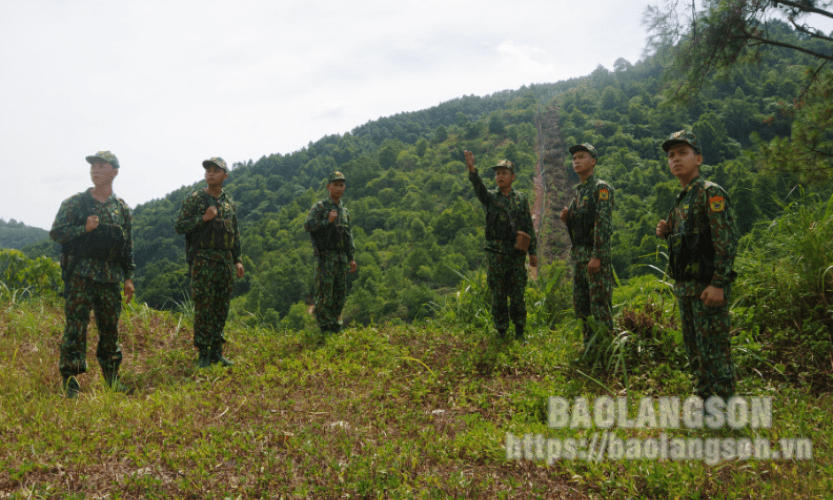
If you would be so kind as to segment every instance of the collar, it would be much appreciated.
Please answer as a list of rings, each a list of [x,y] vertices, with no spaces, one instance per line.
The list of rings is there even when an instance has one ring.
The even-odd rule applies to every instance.
[[[219,196],[215,197],[210,193],[207,190],[207,188],[203,188],[202,190],[201,188],[201,192],[208,196],[212,198],[221,199],[225,196],[225,193],[223,189],[221,189],[221,192]]]
[[[89,188],[86,192],[91,199],[98,203],[106,204],[113,200],[114,200],[118,199],[114,191],[112,189],[110,195],[106,198],[104,202],[101,202],[93,196],[92,192],[93,188]]]
[[[327,199],[331,204],[338,206],[340,206],[340,203],[341,197],[338,202],[334,201],[329,195]]]
[[[595,183],[595,174],[592,174],[589,176],[582,182],[573,186],[576,190],[580,189],[582,187],[587,187],[585,186],[592,184],[590,183]]]
[[[694,187],[703,184],[705,181],[699,176],[694,177],[688,185],[677,194],[676,201],[679,202],[683,198],[689,194]]]

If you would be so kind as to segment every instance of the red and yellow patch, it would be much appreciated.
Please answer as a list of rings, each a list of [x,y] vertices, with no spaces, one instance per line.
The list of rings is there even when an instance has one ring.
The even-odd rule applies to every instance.
[[[599,192],[599,199],[602,200],[608,200],[609,198],[609,191],[606,189],[601,189]]]
[[[720,212],[724,210],[725,206],[725,202],[724,197],[720,196],[717,196],[709,198],[709,202],[710,208],[713,212]]]

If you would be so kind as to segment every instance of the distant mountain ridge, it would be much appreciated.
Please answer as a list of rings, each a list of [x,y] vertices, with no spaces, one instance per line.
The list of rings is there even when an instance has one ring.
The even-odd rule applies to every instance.
[[[41,242],[43,240],[48,238],[48,231],[40,228],[29,226],[12,218],[7,222],[0,218],[0,248],[13,249],[21,249],[25,246]]]

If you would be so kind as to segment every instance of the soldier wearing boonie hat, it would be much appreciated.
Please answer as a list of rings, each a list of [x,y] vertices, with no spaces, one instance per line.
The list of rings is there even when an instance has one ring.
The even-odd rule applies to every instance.
[[[87,371],[86,354],[86,332],[90,317],[90,310],[94,311],[99,334],[98,347],[96,353],[107,386],[119,392],[131,392],[120,380],[119,373],[122,355],[119,343],[118,322],[122,306],[120,284],[124,282],[123,289],[126,303],[130,301],[134,292],[133,278],[135,267],[133,256],[132,219],[129,205],[114,194],[112,185],[120,166],[117,157],[109,151],[101,151],[85,157],[90,166],[90,174],[94,187],[69,198],[62,203],[51,228],[50,237],[62,245],[61,262],[64,289],[66,322],[61,344],[59,371],[62,377],[62,389],[67,397],[76,397],[80,389],[78,376]]]
[[[667,240],[669,252],[668,274],[675,280],[674,291],[679,303],[685,349],[696,378],[695,393],[704,399],[717,395],[727,401],[734,393],[734,373],[730,343],[730,321],[728,309],[732,281],[736,275],[732,268],[737,249],[737,236],[727,193],[722,187],[699,177],[703,157],[699,143],[694,133],[685,129],[673,133],[662,143],[671,173],[679,180],[682,188],[666,220],[661,220],[656,227],[656,235]]]
[[[597,151],[591,143],[573,145],[568,149],[572,157],[572,165],[581,182],[574,186],[575,194],[569,205],[561,211],[560,218],[566,225],[572,245],[570,254],[573,265],[573,300],[575,315],[582,323],[585,352],[594,342],[594,329],[589,321],[592,316],[597,326],[595,332],[603,331],[608,336],[613,329],[612,312],[612,295],[613,279],[611,253],[612,223],[612,211],[614,207],[614,190],[610,184],[595,177],[594,171],[598,156]]]
[[[224,328],[228,313],[233,287],[232,268],[237,278],[242,278],[245,272],[242,262],[242,248],[234,201],[223,191],[223,182],[229,178],[227,163],[220,157],[213,157],[202,162],[204,168],[207,187],[192,192],[183,200],[179,216],[175,224],[175,231],[186,236],[186,257],[191,275],[192,297],[195,311],[194,326],[194,343],[199,352],[198,368],[207,368],[214,364],[219,364],[225,367],[235,364],[223,356],[223,346],[225,342]]]
[[[304,224],[304,229],[310,233],[317,261],[315,280],[315,296],[314,313],[323,337],[340,332],[342,324],[340,318],[346,299],[347,273],[355,273],[357,265],[354,259],[355,247],[352,236],[350,216],[348,209],[340,201],[346,188],[346,177],[339,171],[334,171],[328,177],[327,189],[330,196],[315,203],[310,210]]]
[[[493,167],[497,189],[488,191],[474,166],[474,156],[470,151],[464,151],[469,177],[478,198],[486,210],[486,235],[487,281],[491,294],[491,312],[494,325],[500,339],[506,339],[510,321],[514,324],[516,340],[525,341],[526,308],[524,297],[527,280],[526,259],[528,253],[531,267],[538,267],[537,243],[528,200],[524,194],[512,188],[512,184],[516,177],[516,166],[508,159],[501,160]]]

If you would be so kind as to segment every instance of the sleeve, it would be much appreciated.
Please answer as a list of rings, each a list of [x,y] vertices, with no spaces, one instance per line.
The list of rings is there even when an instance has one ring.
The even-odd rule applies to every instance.
[[[122,203],[125,216],[125,229],[126,239],[124,251],[121,264],[125,280],[134,278],[136,267],[134,257],[134,244],[132,230],[132,214],[130,209],[126,203]]]
[[[533,220],[531,215],[531,211],[528,199],[524,196],[524,201],[525,209],[522,216],[524,217],[524,226],[529,228],[530,242],[528,252],[529,255],[537,255],[537,240],[534,228]]]
[[[201,206],[199,193],[195,191],[185,198],[182,203],[178,218],[174,226],[175,231],[179,234],[187,234],[198,228],[204,223],[202,219],[203,211],[200,210]]]
[[[674,225],[675,212],[675,208],[673,206],[672,208],[669,212],[666,218],[666,222],[669,229],[668,233],[667,234],[664,239],[667,241],[669,236],[673,233]]]
[[[703,190],[706,206],[705,206],[715,254],[714,265],[714,273],[710,285],[719,288],[724,288],[726,284],[730,283],[734,277],[733,264],[737,252],[738,240],[727,194],[723,189],[717,186],[710,186]]]
[[[492,203],[492,198],[489,193],[482,180],[478,172],[469,172],[469,179],[473,186],[478,199],[487,209]]]
[[[319,202],[312,206],[308,214],[304,223],[304,229],[308,232],[313,232],[329,224],[328,217],[320,217],[320,214],[324,208],[323,203]]]
[[[231,215],[233,227],[234,237],[234,246],[232,250],[233,263],[242,263],[242,242],[239,229],[238,220],[236,212],[236,208],[232,202],[231,205]]]
[[[63,202],[53,222],[52,228],[49,233],[50,238],[60,244],[64,244],[68,243],[73,239],[81,236],[86,233],[85,224],[77,225],[76,222],[83,214],[81,213],[82,209],[81,197],[77,195],[69,198]]]
[[[591,258],[597,258],[601,260],[611,258],[611,252],[610,248],[612,235],[612,211],[614,204],[614,191],[612,187],[605,184],[600,184],[596,191],[596,212],[594,224],[594,240]]]
[[[347,223],[349,244],[348,257],[348,262],[354,260],[355,251],[355,247],[354,240],[352,234],[352,225],[349,213],[345,207],[345,218]]]

